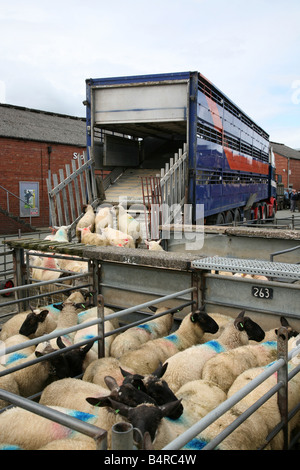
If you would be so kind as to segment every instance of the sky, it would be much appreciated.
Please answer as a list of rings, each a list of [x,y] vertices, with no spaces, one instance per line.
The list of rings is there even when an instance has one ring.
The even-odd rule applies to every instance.
[[[75,116],[85,117],[85,79],[146,74],[191,71],[199,71],[224,93],[270,135],[271,140],[300,150],[300,0],[183,0],[46,0],[0,0],[0,102],[20,106]]]

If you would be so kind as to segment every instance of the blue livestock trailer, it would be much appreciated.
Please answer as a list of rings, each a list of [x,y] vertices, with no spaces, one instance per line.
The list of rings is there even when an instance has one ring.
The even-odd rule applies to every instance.
[[[185,145],[187,150],[186,166],[185,195],[184,202],[191,205],[193,209],[193,224],[200,218],[196,207],[204,206],[204,219],[207,224],[222,224],[243,219],[258,221],[274,218],[276,210],[276,191],[274,158],[269,141],[269,135],[216,87],[199,72],[183,72],[150,75],[92,79],[86,79],[87,94],[85,103],[87,111],[87,147],[95,158],[99,169],[110,172],[118,168],[123,172],[127,169],[161,169],[174,153]]]

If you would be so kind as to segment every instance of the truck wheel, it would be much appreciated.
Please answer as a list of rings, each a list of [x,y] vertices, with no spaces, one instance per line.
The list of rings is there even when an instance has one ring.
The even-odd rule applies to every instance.
[[[227,211],[225,215],[225,224],[232,224],[233,220],[233,215],[231,211]]]
[[[235,209],[234,214],[234,221],[235,223],[239,223],[241,219],[240,209],[239,211],[239,209]]]
[[[225,223],[225,219],[223,213],[218,213],[215,220],[215,225],[223,225]]]

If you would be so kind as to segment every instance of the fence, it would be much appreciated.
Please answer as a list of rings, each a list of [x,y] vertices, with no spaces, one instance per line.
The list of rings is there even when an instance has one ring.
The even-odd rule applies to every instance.
[[[49,206],[52,223],[55,226],[71,225],[70,230],[73,230],[82,215],[84,204],[90,204],[94,207],[99,202],[99,189],[97,186],[94,168],[95,168],[95,163],[93,158],[88,159],[85,151],[82,157],[77,159],[77,165],[75,160],[72,160],[72,173],[69,164],[65,165],[65,174],[63,169],[59,170],[60,183],[56,174],[52,174],[53,184],[50,176],[47,180],[47,184],[49,199]]]
[[[178,223],[182,224],[182,216],[184,212],[184,204],[186,200],[187,178],[187,155],[186,144],[184,144],[184,150],[180,149],[170,160],[161,171],[161,177],[141,177],[144,209],[146,221],[146,234],[148,239],[156,240],[160,238],[159,233],[159,229],[160,225],[168,225],[174,223]],[[190,219],[184,223],[191,223]]]

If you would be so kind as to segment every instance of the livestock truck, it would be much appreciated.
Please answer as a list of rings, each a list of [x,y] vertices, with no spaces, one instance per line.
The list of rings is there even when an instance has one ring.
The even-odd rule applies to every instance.
[[[91,79],[86,79],[87,143],[87,147],[97,163],[97,169],[118,174],[118,184],[107,189],[106,200],[113,203],[117,196],[111,192],[113,187],[121,187],[122,197],[132,197],[136,186],[133,178],[142,175],[156,175],[165,165],[169,174],[177,161],[170,159],[178,149],[186,147],[184,194],[180,202],[192,206],[192,224],[198,224],[201,216],[206,224],[222,224],[245,220],[260,221],[274,218],[277,207],[274,157],[269,142],[269,135],[215,86],[200,73],[188,72]]]

